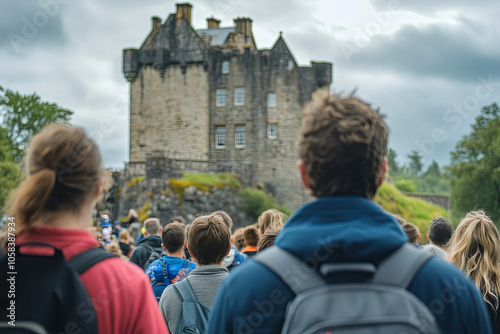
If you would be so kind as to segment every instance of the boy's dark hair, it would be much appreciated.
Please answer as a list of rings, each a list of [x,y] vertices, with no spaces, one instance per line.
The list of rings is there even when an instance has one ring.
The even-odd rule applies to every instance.
[[[181,223],[176,222],[165,225],[162,232],[162,239],[163,245],[169,253],[174,253],[182,249],[184,245],[186,239],[185,234],[185,226]]]
[[[228,227],[230,231],[231,231],[233,224],[233,222],[231,218],[228,213],[222,210],[217,210],[219,211],[215,211],[211,214],[215,215],[219,215],[222,218],[224,222]]]
[[[383,175],[382,167],[387,153],[387,140],[388,132],[381,116],[366,103],[352,96],[345,98],[329,95],[328,91],[324,89],[313,94],[313,100],[307,104],[302,113],[303,119],[298,142],[298,153],[305,166],[306,178],[313,195],[317,197],[336,195],[354,195],[373,198],[377,190],[379,182]]]
[[[259,239],[259,233],[256,227],[252,226],[249,226],[244,229],[243,234],[244,242],[245,240],[246,245],[251,246],[257,246]]]
[[[210,215],[197,217],[193,222],[189,231],[189,248],[198,265],[220,264],[228,252],[231,245],[231,234],[229,228],[224,222],[221,216],[212,214]]]
[[[445,246],[451,238],[453,231],[453,227],[450,221],[443,217],[437,217],[432,219],[429,226],[429,239],[435,244],[441,246]]]
[[[267,248],[273,245],[275,239],[281,230],[281,228],[268,228],[266,231],[259,240],[257,247],[257,252],[259,252],[266,248]]]

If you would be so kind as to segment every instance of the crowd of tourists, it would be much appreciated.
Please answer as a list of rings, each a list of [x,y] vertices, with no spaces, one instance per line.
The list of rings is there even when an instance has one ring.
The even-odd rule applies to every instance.
[[[91,218],[102,191],[101,158],[97,145],[81,129],[55,123],[34,136],[30,142],[25,163],[27,177],[8,199],[8,216],[15,218],[2,235],[2,246],[6,255],[2,260],[2,275],[13,274],[11,258],[15,255],[16,277],[16,297],[9,297],[10,284],[1,291],[1,307],[8,310],[0,325],[0,331],[12,329],[12,324],[29,332],[35,325],[51,333],[325,333],[336,332],[389,333],[500,333],[500,235],[492,219],[483,211],[470,211],[455,228],[446,218],[437,217],[428,223],[427,244],[421,246],[422,236],[417,226],[382,209],[373,200],[387,173],[387,128],[378,112],[358,98],[334,96],[321,89],[303,111],[302,127],[298,136],[298,168],[303,185],[316,199],[303,205],[289,218],[274,208],[263,212],[254,225],[238,228],[224,209],[196,217],[192,222],[176,216],[166,222],[153,217],[141,222],[135,210],[130,210],[127,221],[113,223],[108,212],[101,213],[93,225]],[[15,304],[14,321],[9,308]]]

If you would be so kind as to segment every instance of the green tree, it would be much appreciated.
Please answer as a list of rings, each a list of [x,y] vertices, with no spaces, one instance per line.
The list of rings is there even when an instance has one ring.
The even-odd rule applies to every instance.
[[[4,207],[5,201],[7,197],[11,190],[15,188],[20,182],[22,178],[22,174],[19,167],[16,163],[9,161],[0,161],[0,216],[4,211]]]
[[[247,187],[240,192],[241,197],[242,195],[243,200],[240,205],[241,210],[256,219],[265,211],[272,208],[279,210],[288,216],[292,215],[290,209],[285,206],[281,207],[278,204],[275,198],[268,194],[264,191],[260,189],[250,188]]]
[[[396,180],[395,183],[396,188],[402,192],[416,192],[417,188],[417,187],[412,180],[408,179],[398,179],[400,180]]]
[[[441,177],[441,171],[440,167],[436,161],[434,159],[433,162],[429,166],[425,174],[425,177],[437,177],[437,178]]]
[[[457,144],[455,150],[451,154],[451,162],[447,170],[450,178],[451,188],[452,209],[454,210],[454,216],[462,215],[467,211],[477,208],[483,208],[495,219],[500,219],[500,110],[495,102],[491,105],[483,107],[480,114],[476,119],[470,134],[465,136]]]
[[[390,175],[396,175],[400,173],[400,168],[396,161],[397,155],[396,151],[391,148],[389,148],[387,156],[388,158],[388,163],[389,171]]]
[[[31,136],[39,131],[45,126],[54,122],[64,122],[68,121],[73,113],[72,111],[59,107],[56,103],[45,102],[35,93],[29,95],[25,95],[9,90],[4,90],[0,85],[0,115],[3,127],[7,130],[7,137],[12,146],[12,154],[14,161],[19,162],[22,158],[24,150]]]
[[[422,172],[423,168],[422,156],[418,151],[414,150],[407,156],[410,160],[409,165],[409,172],[417,176]]]
[[[7,161],[13,161],[13,147],[12,143],[7,134],[7,129],[0,127],[0,162]]]

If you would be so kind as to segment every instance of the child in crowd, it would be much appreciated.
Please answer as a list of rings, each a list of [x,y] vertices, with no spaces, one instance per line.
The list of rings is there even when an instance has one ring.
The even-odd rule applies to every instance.
[[[118,255],[121,259],[126,260],[129,258],[124,255],[123,254],[117,242],[115,241],[111,241],[109,245],[107,246],[106,250],[112,254]]]
[[[248,245],[246,247],[242,249],[242,253],[243,253],[249,257],[253,257],[257,252],[257,246],[259,239],[259,233],[256,227],[252,226],[249,226],[244,229],[243,233],[243,237],[246,245]]]
[[[407,222],[403,224],[403,228],[407,235],[408,235],[409,241],[411,243],[416,245],[420,245],[421,237],[420,232],[417,226],[411,223]]]
[[[129,259],[135,247],[132,243],[131,237],[127,229],[123,229],[119,234],[119,245],[120,249],[124,255]]]
[[[241,252],[241,251],[246,245],[244,241],[243,234],[244,228],[237,228],[233,234],[232,233],[231,242],[234,246],[235,244],[236,249]]]
[[[236,246],[234,246],[231,239],[232,244],[230,251],[226,256],[223,261],[223,266],[230,270],[236,266],[237,266],[247,261],[247,256],[239,251]],[[232,219],[226,211],[219,210],[212,213],[213,215],[217,215],[222,218],[223,221],[229,229],[231,231],[233,224]]]
[[[257,247],[257,252],[259,252],[266,248],[267,248],[273,245],[275,239],[281,230],[281,228],[268,228],[266,231],[259,240]]]
[[[228,253],[231,247],[230,240],[230,231],[228,227],[224,222],[220,215],[213,214],[208,216],[202,216],[195,219],[189,231],[188,239],[189,241],[188,248],[192,258],[196,260],[197,269],[193,270],[185,280],[169,286],[164,291],[159,304],[161,312],[167,323],[168,327],[172,333],[177,333],[177,326],[182,305],[182,301],[179,295],[179,287],[182,285],[193,293],[196,297],[198,302],[209,309],[211,308],[221,284],[228,275],[228,270],[222,264],[223,259]],[[196,322],[203,326],[207,325],[208,318],[205,315],[197,314],[197,318],[203,317]],[[168,224],[165,229],[169,226],[174,224]],[[195,315],[187,315],[191,317]]]
[[[102,224],[101,225],[101,233],[103,238],[106,243],[109,243],[110,241],[113,228],[113,226],[111,222],[109,220],[109,215],[105,214],[102,214],[101,217]]]
[[[159,301],[164,289],[169,285],[182,280],[187,277],[190,271],[196,268],[196,264],[184,259],[184,249],[187,244],[184,225],[180,223],[173,223],[165,225],[163,229],[161,238],[162,240],[162,247],[168,254],[156,260],[149,265],[146,270],[146,274],[149,276],[154,293],[158,301]]]
[[[275,209],[270,209],[265,211],[260,215],[258,219],[258,223],[260,235],[264,235],[264,234],[268,228],[275,228],[280,229],[283,225],[283,220],[285,219],[286,215],[280,211]]]

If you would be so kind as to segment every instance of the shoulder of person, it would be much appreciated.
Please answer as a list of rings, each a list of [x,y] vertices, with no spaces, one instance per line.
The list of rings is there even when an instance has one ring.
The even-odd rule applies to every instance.
[[[475,285],[466,275],[453,265],[437,257],[432,257],[427,263],[423,265],[419,272],[415,276],[413,282],[409,285],[409,290],[413,292],[419,298],[429,299],[434,304],[439,303],[450,304],[450,306],[457,307],[461,309],[466,309],[477,306],[477,300],[482,299]]]
[[[180,302],[180,299],[174,287],[174,284],[169,284],[171,285],[166,286],[163,292],[159,302],[160,305],[163,309],[167,309],[172,303],[176,301]]]

